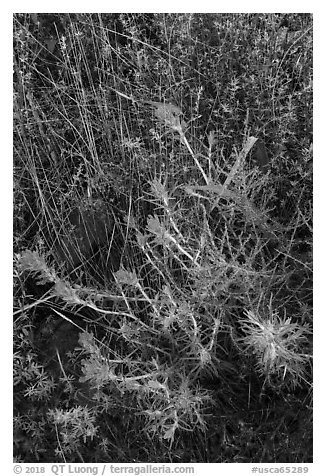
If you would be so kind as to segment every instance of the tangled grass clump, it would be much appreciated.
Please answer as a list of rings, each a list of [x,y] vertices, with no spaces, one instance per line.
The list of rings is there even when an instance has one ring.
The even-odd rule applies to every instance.
[[[306,14],[18,14],[14,15],[14,178],[15,182],[14,289],[14,460],[29,462],[311,462],[312,321],[312,19]]]

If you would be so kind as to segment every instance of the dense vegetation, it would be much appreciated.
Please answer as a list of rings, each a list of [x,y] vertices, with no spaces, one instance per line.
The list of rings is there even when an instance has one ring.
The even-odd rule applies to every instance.
[[[20,462],[312,462],[312,20],[309,14],[15,14],[14,21],[14,457]]]

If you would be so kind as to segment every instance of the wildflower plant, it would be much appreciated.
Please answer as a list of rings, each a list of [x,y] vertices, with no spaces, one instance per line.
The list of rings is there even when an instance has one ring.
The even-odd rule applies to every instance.
[[[297,323],[293,323],[289,317],[280,318],[277,313],[272,313],[268,316],[263,318],[251,311],[245,311],[245,317],[240,321],[241,329],[245,336],[238,339],[238,341],[247,355],[253,354],[255,358],[258,372],[265,376],[267,380],[271,380],[276,377],[279,385],[283,382],[290,386],[295,387],[304,379],[307,371],[307,366],[311,360],[311,355],[303,353],[307,343],[310,332],[306,325],[301,325]]]

